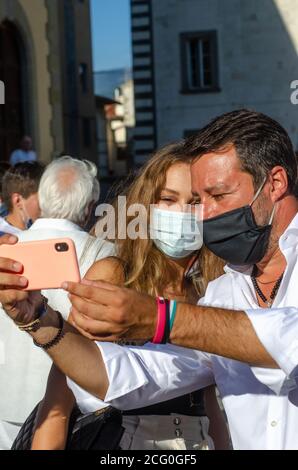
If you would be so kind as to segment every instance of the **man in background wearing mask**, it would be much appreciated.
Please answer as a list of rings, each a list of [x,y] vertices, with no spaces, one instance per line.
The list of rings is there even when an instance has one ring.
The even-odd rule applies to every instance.
[[[235,449],[298,449],[297,433],[298,421],[298,302],[297,297],[298,265],[297,261],[298,231],[298,202],[294,194],[297,172],[295,155],[288,135],[278,123],[263,114],[242,110],[219,116],[185,144],[184,153],[192,162],[192,188],[195,196],[199,196],[204,206],[204,242],[211,250],[229,262],[224,275],[209,284],[205,297],[197,307],[180,302],[170,337],[170,343],[199,350],[189,352],[197,362],[197,386],[201,386],[207,368],[213,375],[223,400]],[[118,339],[152,339],[155,335],[157,319],[156,299],[128,289],[116,287],[106,283],[85,282],[78,284],[68,283],[64,286],[71,294],[73,320],[82,333],[102,341],[114,341]],[[116,349],[120,346],[102,343],[97,345],[104,356],[109,385],[104,397],[106,402],[121,409],[127,409],[128,402],[133,402],[136,408],[179,395],[179,372],[186,354],[174,355],[168,351],[168,345],[147,344],[143,347],[123,347],[118,356]],[[81,381],[81,388],[69,379],[68,383],[85,412],[98,410],[99,384],[95,391]],[[73,347],[62,341],[48,352],[59,369],[71,375]],[[56,318],[46,315],[39,323],[55,328],[42,328],[41,336],[36,332],[31,335],[45,343],[52,340],[58,329]],[[14,298],[0,290],[0,299],[6,312],[13,317]],[[1,271],[0,284],[7,286],[14,283]],[[161,369],[160,379],[150,371],[153,366]],[[76,361],[76,371],[85,366],[83,359]],[[155,361],[154,356],[163,352],[163,361]],[[129,378],[129,393],[125,387]]]
[[[40,210],[38,200],[38,188],[41,177],[44,170],[43,166],[37,162],[25,162],[19,164],[7,171],[2,180],[2,200],[8,210],[8,214],[4,217],[0,217],[0,234],[6,233],[17,234],[24,230],[28,229],[32,224],[40,215]]]

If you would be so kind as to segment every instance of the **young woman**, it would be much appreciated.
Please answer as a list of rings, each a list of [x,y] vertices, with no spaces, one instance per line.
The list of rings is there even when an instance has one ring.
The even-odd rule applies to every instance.
[[[185,205],[194,205],[198,202],[193,197],[191,191],[191,179],[189,163],[185,163],[180,151],[181,145],[177,143],[166,147],[157,153],[145,166],[126,192],[127,207],[137,203],[145,207],[149,223],[150,205],[154,205],[154,216],[151,222],[155,238],[120,239],[116,236],[117,257],[100,260],[90,268],[86,276],[89,280],[103,280],[133,288],[141,292],[176,300],[196,303],[203,294],[208,282],[222,274],[223,263],[204,249],[200,250],[201,244],[199,238],[190,246],[185,231],[185,224],[189,219],[189,213],[185,212]],[[214,449],[228,449],[228,434],[224,419],[218,405],[214,386],[162,403],[145,408],[123,413],[123,425],[126,430],[120,443],[121,449]],[[69,418],[75,402],[72,392],[67,388],[65,376],[53,366],[49,379],[46,394],[39,410],[32,449],[65,449]],[[133,217],[128,217],[127,228]]]

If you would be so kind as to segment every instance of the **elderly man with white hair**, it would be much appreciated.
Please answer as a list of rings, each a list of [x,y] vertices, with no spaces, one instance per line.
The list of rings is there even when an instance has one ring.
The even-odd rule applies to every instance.
[[[79,262],[81,276],[83,277],[89,268],[95,261],[109,256],[114,253],[114,245],[106,240],[93,237],[84,231],[95,205],[99,198],[100,190],[99,182],[97,178],[97,169],[94,163],[84,160],[80,160],[65,156],[50,163],[46,169],[41,179],[38,192],[39,203],[41,211],[41,218],[37,219],[30,229],[18,236],[19,241],[28,241],[55,238],[71,238],[75,244]],[[58,310],[67,318],[70,307],[70,303],[65,293],[62,289],[43,291],[48,300],[49,305]]]
[[[66,156],[52,162],[46,169],[41,179],[38,193],[41,215],[28,230],[18,235],[19,241],[29,241],[56,238],[71,238],[75,244],[79,262],[81,276],[83,277],[89,268],[96,260],[104,258],[114,254],[114,245],[106,240],[96,238],[88,234],[84,229],[90,217],[93,208],[99,197],[99,185],[96,166],[92,162],[79,160]],[[29,336],[22,335],[5,315],[0,315],[0,449],[9,449],[21,426],[36,404],[43,398],[51,362],[45,353],[35,348]],[[42,291],[52,309],[59,310],[67,319],[70,309],[70,303],[65,291],[58,289]]]

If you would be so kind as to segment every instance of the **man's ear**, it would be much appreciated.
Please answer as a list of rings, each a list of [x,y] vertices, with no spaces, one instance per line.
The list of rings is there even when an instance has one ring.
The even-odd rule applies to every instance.
[[[281,166],[275,166],[270,172],[269,181],[270,179],[270,195],[272,202],[276,202],[283,198],[284,196],[288,194],[288,177],[285,169]]]
[[[13,193],[11,196],[12,207],[15,208],[15,207],[20,208],[22,203],[22,196],[18,193]]]

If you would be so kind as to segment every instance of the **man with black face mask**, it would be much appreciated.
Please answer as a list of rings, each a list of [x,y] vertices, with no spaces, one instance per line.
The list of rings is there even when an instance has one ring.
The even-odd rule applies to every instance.
[[[198,352],[198,383],[200,383],[200,369],[210,369],[220,391],[227,414],[234,447],[238,449],[298,449],[297,432],[298,420],[298,301],[296,296],[298,269],[297,257],[298,227],[298,202],[294,194],[297,175],[296,158],[288,135],[278,123],[266,116],[252,111],[240,110],[220,116],[185,143],[184,154],[192,161],[192,187],[194,195],[200,198],[204,209],[204,242],[213,252],[227,261],[226,274],[209,284],[206,294],[198,307],[183,303],[179,304],[169,339],[172,344],[207,352]],[[68,283],[65,287],[72,295],[73,316],[77,326],[83,334],[101,341],[113,341],[120,338],[140,339],[165,338],[160,333],[167,321],[163,321],[161,308],[156,315],[156,300],[128,289],[123,289],[103,283],[90,282],[79,284]],[[135,394],[129,394],[134,406],[142,407],[161,396],[165,401],[180,377],[175,368],[180,358],[167,352],[167,345],[159,346],[150,343],[142,349],[125,347],[121,357],[113,356],[113,367],[105,364],[108,373],[110,404],[125,410],[125,392],[112,387],[114,381],[119,384],[119,369],[114,361],[133,360],[131,378],[135,369],[138,377]],[[159,382],[150,389],[150,374],[155,350],[164,351],[163,364],[163,383],[167,383],[166,393]],[[97,409],[99,404],[95,393],[85,392],[69,381],[78,401],[89,411]],[[66,346],[59,357],[59,345],[55,345],[55,352],[47,351],[62,371],[67,371]],[[8,314],[15,319],[16,313],[11,310],[12,299],[11,294],[0,293],[0,298]],[[41,328],[43,342],[51,341],[53,333]],[[0,285],[13,285],[12,280],[0,274]],[[48,317],[46,321],[57,328],[57,320]],[[19,322],[23,312],[19,307],[17,314]],[[105,351],[105,344],[101,343],[101,351]]]

